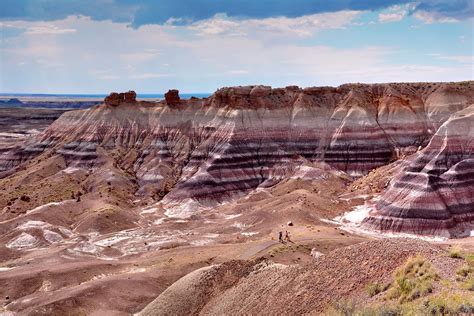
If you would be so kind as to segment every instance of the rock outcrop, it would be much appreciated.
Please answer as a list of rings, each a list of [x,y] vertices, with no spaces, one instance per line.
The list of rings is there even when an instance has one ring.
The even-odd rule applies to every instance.
[[[130,91],[123,93],[119,93],[113,92],[108,95],[104,100],[105,104],[113,106],[118,106],[123,103],[128,103],[126,104],[135,103],[136,101],[136,95],[135,91]]]
[[[457,83],[363,84],[308,88],[289,87],[274,89],[264,86],[233,87],[220,89],[209,98],[201,99],[180,100],[178,90],[170,90],[163,101],[156,103],[140,101],[135,103],[135,93],[112,94],[104,100],[108,106],[97,106],[87,110],[67,112],[44,132],[21,145],[0,150],[0,177],[10,174],[21,168],[27,168],[29,160],[40,155],[60,155],[65,161],[67,167],[93,169],[113,161],[116,166],[135,177],[139,188],[136,194],[161,199],[168,216],[179,217],[190,216],[198,209],[244,195],[260,187],[269,187],[284,179],[292,170],[306,162],[324,162],[355,177],[367,174],[371,170],[425,147],[438,129],[454,112],[468,107],[474,101],[474,82]],[[457,167],[446,174],[459,173]],[[403,211],[400,216],[413,216]]]
[[[180,98],[179,94],[179,90],[171,89],[173,90],[169,90],[164,96],[165,96],[165,100],[168,105],[173,106],[179,105],[181,101]]]
[[[379,202],[369,218],[365,219],[363,224],[367,227],[385,231],[407,232],[418,234],[451,237],[469,236],[474,227],[474,105],[473,105],[451,116],[439,129],[426,148],[419,152],[407,166],[403,167]]]

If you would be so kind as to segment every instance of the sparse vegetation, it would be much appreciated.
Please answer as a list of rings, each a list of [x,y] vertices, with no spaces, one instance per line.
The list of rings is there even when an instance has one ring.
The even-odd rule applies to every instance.
[[[383,285],[378,282],[373,282],[375,283],[369,283],[366,287],[365,289],[367,294],[370,296],[368,297],[372,297],[382,292],[383,292],[384,288]]]
[[[325,315],[352,316],[377,316],[426,315],[469,315],[474,313],[474,307],[471,296],[455,294],[441,293],[422,300],[418,299],[412,302],[406,302],[402,304],[395,304],[386,302],[360,307],[356,307],[353,301],[342,301],[334,304],[326,311]]]
[[[461,248],[459,246],[455,246],[451,248],[449,252],[449,256],[452,258],[459,259],[463,258],[463,257],[461,253]]]
[[[461,287],[461,288],[466,289],[470,291],[474,291],[474,260],[471,259],[472,254],[466,254],[465,259],[466,260],[466,264],[464,265],[456,271],[456,276],[457,274],[456,280],[460,282],[462,282]]]
[[[333,303],[333,307],[326,313],[329,315],[341,315],[348,316],[355,315],[356,311],[356,307],[354,301],[350,300],[340,300],[338,301]]]
[[[401,306],[395,305],[390,305],[385,304],[381,305],[367,306],[360,308],[356,308],[354,302],[350,300],[343,300],[333,304],[323,315],[332,316],[381,316],[379,315],[388,316],[395,316],[402,315]]]
[[[467,279],[464,283],[464,288],[470,291],[474,291],[474,276],[471,275],[471,277]]]
[[[470,265],[465,265],[456,271],[456,273],[459,277],[464,278],[469,276],[469,274],[474,273],[474,267],[468,266]]]
[[[432,281],[437,280],[439,278],[436,272],[429,262],[420,256],[409,258],[406,263],[395,271],[394,280],[388,291],[387,296],[390,299],[397,299],[401,303],[408,302],[431,293],[433,288]]]
[[[462,313],[469,314],[474,313],[474,306],[472,302],[469,297],[458,295],[452,295],[444,293],[437,295],[424,302],[422,306],[420,311],[425,314],[436,315],[458,315]]]

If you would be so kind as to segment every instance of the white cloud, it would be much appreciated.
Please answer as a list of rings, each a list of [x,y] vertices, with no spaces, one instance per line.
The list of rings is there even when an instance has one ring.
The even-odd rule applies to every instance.
[[[230,70],[226,72],[226,74],[231,75],[244,75],[249,73],[249,71],[244,69],[238,69],[236,70]]]
[[[170,76],[166,74],[150,73],[142,73],[140,74],[134,74],[130,76],[130,78],[135,79],[149,79],[160,78]]]
[[[409,11],[413,10],[415,6],[412,4],[408,4],[404,5],[396,5],[389,8],[382,13],[379,13],[378,18],[379,22],[381,23],[385,23],[396,22],[400,21],[407,15]]]
[[[416,18],[426,24],[439,23],[451,23],[460,22],[456,19],[451,17],[446,17],[439,14],[435,12],[430,12],[419,10],[421,11],[417,11],[412,15]]]
[[[225,23],[217,24],[221,29],[210,32],[214,35],[202,36],[208,27],[215,27],[214,20],[227,20],[223,15],[188,26],[146,25],[136,29],[128,27],[126,23],[114,23],[110,21],[96,21],[82,17],[70,17],[53,23],[58,29],[76,29],[66,36],[32,36],[24,33],[10,38],[0,46],[2,57],[2,75],[0,79],[0,87],[5,91],[57,93],[103,93],[133,89],[142,93],[162,92],[170,88],[177,88],[183,91],[211,92],[222,86],[257,84],[280,86],[295,84],[302,86],[325,85],[336,85],[346,82],[419,81],[444,81],[465,80],[472,77],[472,70],[464,63],[452,61],[445,67],[431,67],[412,64],[392,65],[392,56],[399,56],[398,48],[357,46],[350,48],[333,47],[321,44],[315,44],[318,40],[317,33],[325,29],[349,27],[359,15],[359,11],[334,14],[315,15],[292,19],[286,18],[275,18],[259,20],[230,20],[232,27]],[[44,26],[44,22],[19,22],[24,27]],[[27,62],[28,67],[18,66],[23,62]]]
[[[76,29],[70,28],[60,28],[54,25],[43,25],[41,26],[37,26],[29,27],[27,28],[25,33],[31,35],[56,34],[61,34],[72,33],[76,32]]]
[[[247,34],[237,30],[239,27],[239,23],[235,21],[228,20],[225,15],[216,15],[213,19],[204,20],[193,24],[188,28],[191,30],[197,31],[200,35],[204,36],[213,35],[218,35],[225,34],[229,36],[244,36]]]
[[[343,28],[352,24],[354,20],[363,13],[359,11],[340,11],[338,12],[309,15],[295,18],[281,17],[276,17],[261,19],[246,19],[242,20],[229,18],[224,14],[218,14],[210,19],[197,22],[187,28],[194,31],[203,36],[216,35],[238,36],[245,37],[257,37],[263,34],[282,37],[281,36],[287,35],[301,37],[309,37],[324,29],[332,29]]]
[[[466,64],[474,64],[474,56],[470,55],[444,55],[438,54],[434,53],[436,54],[428,54],[431,56],[436,58],[440,60],[454,61],[455,62]]]
[[[390,13],[382,14],[384,13],[379,14],[378,19],[379,17],[379,22],[382,23],[394,22],[402,20],[406,15],[406,11],[399,11],[401,12],[394,13]]]

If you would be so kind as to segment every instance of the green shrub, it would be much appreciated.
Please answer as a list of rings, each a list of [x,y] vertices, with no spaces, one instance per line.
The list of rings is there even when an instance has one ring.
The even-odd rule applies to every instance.
[[[432,281],[440,279],[430,263],[423,258],[418,256],[409,258],[405,264],[397,269],[394,274],[394,281],[391,285],[386,296],[390,299],[394,299],[398,298],[400,303],[411,301],[431,293],[433,289]]]
[[[443,293],[430,298],[424,303],[422,311],[423,314],[440,315],[458,315],[462,313],[470,314],[474,312],[474,306],[472,302],[472,296],[463,296]]]

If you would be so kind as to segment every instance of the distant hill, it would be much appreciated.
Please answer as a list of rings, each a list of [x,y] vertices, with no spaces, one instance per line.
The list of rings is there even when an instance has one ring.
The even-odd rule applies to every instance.
[[[8,99],[0,100],[0,107],[5,107],[9,108],[16,107],[39,108],[57,108],[64,109],[68,108],[83,109],[88,108],[94,105],[102,103],[99,101],[79,101],[81,100],[73,101],[64,101],[60,100],[56,101],[34,101],[36,100],[22,101],[17,98]]]
[[[0,107],[8,108],[13,107],[42,108],[71,109],[85,109],[101,103],[106,95],[92,94],[26,94],[2,93],[0,96]],[[138,94],[138,99],[153,101],[163,100],[165,94]],[[192,97],[204,98],[209,96],[209,93],[189,93],[180,95],[184,99],[188,99]]]

